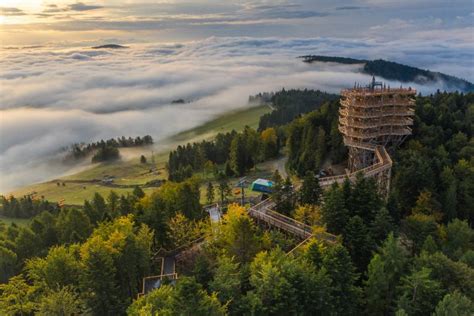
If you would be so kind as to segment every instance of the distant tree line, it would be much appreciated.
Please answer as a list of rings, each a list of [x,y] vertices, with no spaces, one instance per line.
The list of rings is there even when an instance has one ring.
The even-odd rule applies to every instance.
[[[169,180],[176,181],[181,181],[192,176],[194,172],[207,169],[211,171],[216,171],[217,165],[224,165],[226,175],[229,176],[235,175],[240,176],[255,166],[255,164],[261,161],[272,158],[277,156],[280,148],[280,141],[276,130],[272,128],[267,129],[259,133],[250,127],[246,127],[241,133],[237,132],[219,133],[212,142],[204,140],[198,143],[187,144],[186,146],[178,146],[176,150],[170,152],[167,167],[169,175]]]
[[[113,138],[96,142],[88,143],[73,144],[68,151],[65,160],[74,159],[81,159],[87,157],[90,153],[96,152],[92,159],[93,162],[97,162],[116,159],[119,158],[119,153],[118,148],[144,146],[153,144],[153,138],[149,135],[142,137],[139,136],[135,138],[122,136],[118,138]]]
[[[248,103],[251,104],[263,104],[271,102],[272,98],[275,94],[274,92],[262,92],[264,93],[259,93],[255,95],[251,96],[249,96]]]
[[[0,215],[3,216],[13,218],[30,218],[39,214],[44,211],[55,212],[58,207],[57,203],[53,203],[46,200],[42,198],[40,199],[34,198],[29,195],[18,198],[13,197],[15,196],[4,197],[6,196],[0,196]]]
[[[460,88],[464,91],[474,91],[474,84],[465,80],[438,72],[434,72],[413,67],[401,64],[380,59],[376,60],[370,61],[364,65],[364,72],[368,74],[378,76],[390,80],[395,80],[403,82],[414,82],[422,84],[427,83],[434,83],[441,80],[445,82],[448,86],[453,87]]]
[[[365,63],[370,61],[366,60],[358,59],[343,57],[332,56],[310,55],[303,55],[305,56],[301,56],[298,58],[302,58],[304,62],[308,63],[317,62],[329,62],[345,64],[360,64]]]
[[[435,83],[441,80],[451,88],[460,89],[463,91],[470,92],[474,91],[474,84],[466,80],[442,73],[423,69],[385,60],[381,59],[375,60],[368,60],[340,57],[313,55],[300,56],[305,63],[320,62],[332,62],[344,64],[364,64],[362,71],[366,74],[381,77],[388,80],[394,80],[402,82],[413,82],[421,84],[431,83]]]
[[[323,103],[339,99],[337,95],[324,92],[317,90],[310,90],[306,89],[302,90],[293,89],[289,90],[284,89],[271,96],[271,103],[274,108],[272,112],[262,115],[259,122],[258,130],[262,131],[270,127],[275,127],[287,124],[300,115],[318,109]]]

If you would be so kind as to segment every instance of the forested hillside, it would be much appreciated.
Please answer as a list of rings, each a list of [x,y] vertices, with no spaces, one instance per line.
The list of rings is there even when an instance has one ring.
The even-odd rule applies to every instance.
[[[108,315],[363,315],[472,315],[474,296],[474,144],[472,138],[474,114],[474,94],[437,93],[430,96],[417,96],[414,133],[393,156],[394,166],[391,193],[387,201],[379,195],[375,181],[361,176],[353,183],[336,184],[323,193],[316,176],[322,161],[328,158],[338,161],[345,159],[345,150],[337,129],[338,102],[328,97],[312,112],[259,133],[252,129],[220,135],[215,140],[181,146],[171,153],[169,167],[175,177],[150,194],[146,194],[138,187],[130,194],[120,196],[113,192],[105,197],[98,194],[78,208],[60,207],[8,197],[2,199],[0,214],[6,214],[17,208],[25,216],[34,216],[28,226],[0,225],[0,310],[7,315]],[[302,182],[297,192],[290,178],[284,179],[275,171],[272,198],[277,204],[275,211],[311,226],[314,232],[327,232],[337,236],[336,242],[313,239],[289,253],[301,240],[255,222],[243,206],[229,204],[220,224],[212,224],[200,204],[200,179],[192,176],[204,168],[214,168],[218,187],[207,186],[208,203],[218,202],[224,204],[230,190],[227,178],[246,173],[253,167],[245,163],[265,160],[278,154],[279,141],[287,145],[289,167]],[[199,238],[203,242],[193,258],[178,265],[179,279],[137,299],[143,277],[160,273],[161,262],[152,259],[159,249],[175,249]],[[264,156],[266,145],[271,154]]]
[[[338,129],[338,115],[339,101],[330,101],[322,105],[319,109],[293,121],[287,128],[288,167],[296,172],[297,175],[304,176],[307,171],[319,171],[324,160],[329,157],[335,165],[345,159],[347,150],[343,143],[341,134]]]
[[[271,96],[271,103],[274,109],[271,113],[263,115],[260,119],[258,130],[261,131],[267,128],[284,125],[290,122],[298,116],[300,115],[317,109],[324,103],[331,100],[337,100],[338,96],[334,94],[331,94],[317,90],[296,90],[298,89],[286,90],[284,89]]]
[[[466,80],[442,73],[426,70],[381,59],[375,60],[367,60],[339,57],[311,55],[310,55],[300,57],[307,63],[318,62],[331,62],[345,64],[363,64],[363,73],[383,78],[389,80],[394,80],[402,82],[414,82],[420,84],[439,84],[440,82],[444,83],[447,88],[452,89],[457,89],[466,92],[470,92],[474,91],[474,84]]]
[[[403,215],[407,214],[421,194],[430,195],[430,202],[445,211],[444,221],[458,217],[474,222],[473,186],[474,142],[472,138],[474,115],[474,94],[444,93],[437,93],[429,96],[418,96],[416,100],[415,119],[413,134],[396,153],[391,201]],[[327,158],[335,158],[336,163],[345,155],[341,137],[337,129],[337,115],[338,103],[334,102],[324,106],[320,109],[292,122],[287,130],[287,140],[289,160],[288,166],[301,176],[320,167],[320,162]]]
[[[274,128],[268,128],[259,133],[250,127],[246,127],[243,131],[239,133],[234,131],[227,133],[221,133],[217,134],[214,140],[210,141],[205,140],[199,143],[188,144],[185,146],[178,146],[176,150],[170,152],[167,167],[169,175],[169,180],[176,181],[182,181],[192,176],[194,172],[206,170],[211,171],[215,173],[219,171],[218,165],[224,165],[224,172],[227,177],[236,176],[241,176],[251,169],[259,162],[273,158],[278,155],[280,147],[280,141],[278,137],[277,132]]]

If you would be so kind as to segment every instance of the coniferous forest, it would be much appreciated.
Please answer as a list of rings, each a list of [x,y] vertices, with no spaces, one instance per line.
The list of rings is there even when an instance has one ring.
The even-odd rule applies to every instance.
[[[339,102],[336,96],[308,90],[280,91],[272,96],[273,112],[261,118],[259,130],[247,128],[240,132],[222,133],[212,140],[180,146],[170,153],[168,163],[169,180],[152,193],[146,194],[137,186],[132,194],[120,195],[112,191],[106,197],[97,193],[80,207],[61,207],[44,199],[34,200],[29,197],[1,197],[0,212],[2,216],[32,218],[27,226],[0,223],[0,314],[9,315],[360,315],[472,315],[474,310],[474,143],[472,138],[474,117],[474,94],[444,93],[416,97],[415,121],[412,135],[392,155],[394,162],[391,190],[387,199],[379,195],[375,181],[361,176],[352,183],[348,181],[323,191],[316,176],[325,163],[342,164],[348,157],[337,127]],[[251,218],[245,208],[237,204],[229,204],[219,226],[211,223],[201,204],[200,179],[195,173],[204,169],[213,170],[219,186],[208,188],[208,201],[224,201],[230,192],[229,179],[247,174],[258,163],[278,156],[287,154],[291,176],[285,179],[277,172],[273,175],[274,189],[271,197],[277,204],[276,211],[313,227],[314,232],[326,232],[337,236],[336,242],[313,239],[289,253],[300,241],[280,231],[261,226]],[[159,274],[161,262],[155,260],[157,253],[187,245],[196,240],[203,241],[199,250],[191,258],[180,263],[177,282],[165,282],[158,288],[139,298],[143,277]],[[289,107],[291,103],[300,104],[296,109]]]

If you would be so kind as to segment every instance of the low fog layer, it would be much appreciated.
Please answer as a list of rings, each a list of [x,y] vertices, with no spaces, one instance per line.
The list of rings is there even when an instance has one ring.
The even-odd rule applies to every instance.
[[[430,53],[430,47],[424,42],[412,48],[413,59],[397,43],[378,45],[346,40],[334,40],[322,38],[308,39],[292,39],[210,38],[206,40],[180,44],[130,45],[128,49],[112,50],[103,49],[47,47],[0,50],[0,85],[2,89],[0,96],[0,192],[6,192],[15,187],[56,177],[66,172],[68,168],[55,166],[50,160],[58,155],[59,149],[76,142],[89,142],[112,137],[152,135],[156,142],[178,132],[194,127],[230,110],[246,107],[249,95],[267,91],[276,91],[282,88],[309,88],[337,92],[342,88],[352,86],[355,82],[366,83],[371,78],[359,72],[361,65],[305,64],[295,57],[306,54],[344,55],[359,58],[390,58],[416,66],[416,60],[425,52],[435,69],[446,68],[449,63],[460,64],[454,57],[451,61]],[[424,93],[444,88],[440,85],[426,87],[411,85]],[[447,52],[455,54],[456,48],[447,47],[439,53],[445,57]],[[177,99],[186,99],[186,104],[170,104]],[[387,82],[392,86],[400,86],[399,82]]]

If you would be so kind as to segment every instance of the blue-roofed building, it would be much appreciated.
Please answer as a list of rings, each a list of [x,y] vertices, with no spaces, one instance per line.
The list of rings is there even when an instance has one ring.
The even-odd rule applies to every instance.
[[[269,194],[272,193],[273,182],[269,180],[265,179],[258,179],[254,181],[251,186],[251,190],[257,192],[265,193]]]

